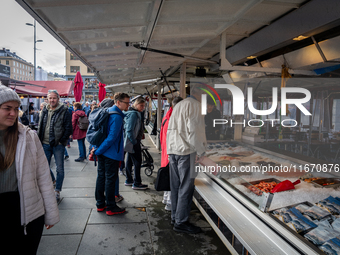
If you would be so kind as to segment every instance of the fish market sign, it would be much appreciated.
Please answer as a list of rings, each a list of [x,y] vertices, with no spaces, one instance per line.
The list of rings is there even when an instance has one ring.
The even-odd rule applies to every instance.
[[[305,115],[309,116],[312,114],[301,104],[309,102],[311,98],[311,93],[307,89],[295,87],[285,87],[281,89],[281,115],[286,115],[286,106],[289,104],[294,104]],[[215,84],[215,88],[223,89],[227,89],[231,92],[233,99],[233,115],[244,115],[244,108],[245,110],[244,101],[244,95],[241,89],[233,85],[225,84]],[[265,116],[269,115],[275,112],[277,108],[278,102],[278,88],[273,86],[272,91],[272,105],[270,109],[264,110],[259,110],[254,108],[253,103],[253,92],[252,87],[249,87],[247,92],[247,105],[250,111],[251,112],[256,115]],[[248,121],[248,126],[253,127],[259,127],[264,125],[264,121],[271,121],[273,127],[275,121],[277,121],[280,119],[268,119],[264,120],[258,119],[253,119]],[[202,110],[202,114],[206,116],[207,108],[207,95],[202,93],[202,105],[201,103]],[[305,98],[295,99],[287,99],[287,93],[301,93],[305,95]],[[214,126],[220,124],[227,124],[229,120],[221,119],[214,119]],[[287,126],[288,127],[298,126],[296,120],[290,119],[286,119],[281,122],[281,126],[286,126],[284,123],[286,121],[294,122],[296,124]],[[261,125],[257,126],[250,125],[253,121],[257,121],[261,122]],[[246,126],[245,120],[242,122],[231,122],[231,126],[234,124],[243,124],[243,126]]]

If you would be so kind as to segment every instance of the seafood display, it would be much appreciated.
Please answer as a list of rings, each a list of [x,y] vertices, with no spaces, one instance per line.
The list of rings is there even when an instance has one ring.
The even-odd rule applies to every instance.
[[[258,195],[262,195],[262,192],[266,192],[267,193],[272,191],[272,190],[278,183],[274,181],[270,182],[261,181],[260,183],[256,184],[253,185],[255,186],[249,186],[248,188],[254,193]]]
[[[321,200],[314,205],[308,202],[306,202],[289,207],[280,208],[272,211],[273,216],[286,224],[290,228],[299,234],[304,236],[305,239],[317,246],[327,254],[340,254],[340,217],[339,213],[340,205],[340,198],[330,196],[325,199]]]
[[[296,171],[291,171],[291,169],[295,170],[293,160],[279,157],[265,151],[257,150],[249,146],[240,146],[236,143],[226,142],[216,142],[208,145],[207,157],[220,166],[231,166],[224,169],[234,169],[234,171],[225,171],[215,177],[218,178],[220,183],[231,186],[244,196],[257,204],[260,208],[269,196],[264,196],[265,193],[272,193],[273,197],[269,208],[272,215],[283,224],[310,243],[311,246],[315,245],[326,254],[340,254],[340,187],[340,178],[334,178],[334,174],[328,173],[301,171],[297,166]],[[278,189],[285,181],[290,182],[294,185],[298,184],[297,179],[301,179],[301,183],[289,191],[274,193],[274,188]],[[285,166],[289,168],[290,172],[285,173],[278,171],[274,169],[281,169]],[[243,169],[250,169],[255,170],[249,172],[239,171]]]
[[[330,255],[335,255],[340,254],[340,239],[336,238],[333,238],[325,243],[319,247],[325,254]]]
[[[319,246],[332,239],[337,237],[339,234],[330,227],[318,226],[318,227],[312,230],[303,236],[317,246]]]
[[[313,177],[311,178],[307,178],[303,180],[306,182],[311,183],[313,181],[320,179],[320,177]]]
[[[259,196],[261,196],[263,192],[267,192],[265,193],[271,192],[271,191],[280,181],[276,179],[272,178],[268,179],[265,179],[252,182],[241,183],[243,185],[249,189],[250,191]]]
[[[327,188],[336,187],[340,186],[340,179],[338,178],[319,178],[317,179],[312,181],[312,182],[314,185]]]

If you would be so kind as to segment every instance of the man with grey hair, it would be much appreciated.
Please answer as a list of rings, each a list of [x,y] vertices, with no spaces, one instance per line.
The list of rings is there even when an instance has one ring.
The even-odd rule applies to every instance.
[[[62,190],[62,186],[64,178],[64,153],[66,144],[69,137],[73,132],[72,128],[72,124],[71,115],[68,110],[68,108],[61,103],[59,94],[57,90],[49,90],[47,96],[48,100],[48,104],[44,107],[40,114],[38,129],[38,134],[39,138],[42,143],[45,154],[50,165],[52,155],[54,155],[56,165],[57,179],[51,170],[51,175],[53,183],[55,183],[55,190],[56,198],[59,203],[60,199],[60,191]]]
[[[200,232],[201,228],[193,225],[189,222],[189,218],[195,185],[194,182],[197,175],[195,171],[195,164],[200,157],[204,156],[206,147],[205,126],[204,117],[201,113],[201,90],[198,88],[193,88],[189,97],[179,102],[173,110],[172,115],[169,122],[166,140],[167,148],[167,152],[169,156],[170,182],[171,194],[171,223],[174,224],[174,231],[179,232],[195,234]]]
[[[83,110],[88,117],[88,113],[90,112],[91,108],[91,106],[90,106],[88,101],[87,100],[84,106]]]

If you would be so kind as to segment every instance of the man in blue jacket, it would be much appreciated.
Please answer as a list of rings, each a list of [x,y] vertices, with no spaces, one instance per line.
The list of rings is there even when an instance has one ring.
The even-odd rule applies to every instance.
[[[102,213],[106,208],[106,214],[110,216],[113,215],[124,213],[125,209],[117,206],[115,200],[115,185],[118,174],[119,162],[124,160],[123,122],[125,116],[122,111],[128,109],[129,105],[129,96],[124,93],[116,93],[114,96],[115,105],[107,109],[107,111],[116,113],[110,115],[108,123],[107,137],[94,153],[98,156],[98,170],[95,193],[97,211]]]

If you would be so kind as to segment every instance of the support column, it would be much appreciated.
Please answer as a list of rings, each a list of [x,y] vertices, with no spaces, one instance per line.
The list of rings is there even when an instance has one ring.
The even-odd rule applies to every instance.
[[[184,100],[186,97],[186,90],[185,86],[186,82],[186,62],[183,62],[182,67],[181,65],[180,76],[180,98],[181,96]]]
[[[234,140],[242,140],[242,134],[243,124],[238,124],[234,125],[233,123],[234,129]],[[244,115],[235,115],[235,119],[234,122],[237,123],[243,123],[244,119]]]
[[[162,118],[161,114],[162,112],[162,104],[161,87],[162,89],[161,84],[158,84],[158,96],[157,113],[157,131],[160,130],[161,126],[161,122]],[[159,137],[160,133],[158,131],[157,133],[157,139],[156,143],[158,151],[159,150],[161,150],[160,141]]]

